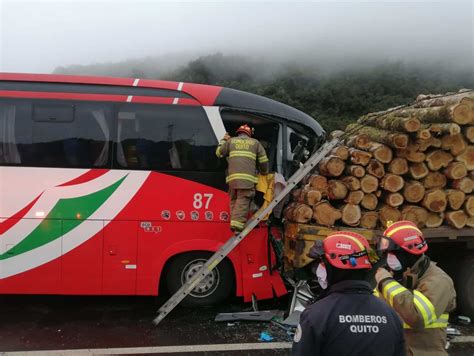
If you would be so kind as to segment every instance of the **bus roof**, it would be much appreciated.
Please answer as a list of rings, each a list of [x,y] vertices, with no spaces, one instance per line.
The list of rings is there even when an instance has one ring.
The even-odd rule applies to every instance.
[[[0,73],[0,82],[36,82],[60,84],[97,85],[105,86],[126,87],[157,89],[179,91],[190,96],[204,106],[219,106],[252,111],[273,116],[281,117],[305,126],[310,128],[318,135],[324,134],[324,131],[317,121],[308,115],[297,109],[274,100],[257,95],[233,89],[218,86],[148,79],[128,78],[104,77],[48,74],[3,73]],[[1,87],[0,93],[4,93]]]

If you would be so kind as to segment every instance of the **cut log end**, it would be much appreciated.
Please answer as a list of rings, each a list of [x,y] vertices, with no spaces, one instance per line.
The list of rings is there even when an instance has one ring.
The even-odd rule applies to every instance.
[[[387,168],[388,172],[399,175],[403,175],[409,172],[408,164],[407,160],[404,158],[395,157],[389,164]]]
[[[392,207],[398,207],[402,205],[404,201],[404,198],[402,194],[398,193],[391,193],[387,195],[385,199],[386,204]]]
[[[323,201],[316,204],[313,209],[313,217],[318,225],[330,227],[334,226],[335,222],[340,219],[341,219],[342,215],[340,211],[336,209],[327,201]]]
[[[328,157],[323,159],[319,164],[319,169],[321,174],[328,177],[336,177],[340,176],[343,172],[345,167],[345,162],[338,157],[334,156],[330,156]]]
[[[408,220],[413,222],[414,223],[420,228],[424,227],[427,219],[428,217],[428,211],[425,209],[419,206],[413,205],[408,205],[403,207],[402,212],[402,217],[404,220]]]
[[[403,194],[406,201],[410,203],[416,203],[420,202],[423,198],[425,194],[425,189],[424,185],[417,181],[407,181],[409,182],[405,182],[405,185],[403,190]]]
[[[375,192],[378,188],[378,179],[375,177],[371,175],[367,174],[360,180],[361,186],[361,190],[365,193],[370,193]]]
[[[445,191],[444,191],[440,189],[436,189],[429,191],[426,193],[422,203],[424,207],[430,211],[435,212],[442,212],[446,210],[447,204],[447,199]]]
[[[404,180],[401,176],[388,173],[382,179],[380,183],[380,186],[385,190],[393,193],[397,192],[403,188],[404,184]]]
[[[462,228],[466,225],[468,217],[462,210],[457,210],[459,211],[450,211],[445,213],[445,221],[450,225],[458,229]]]
[[[376,228],[378,224],[379,216],[378,212],[373,211],[363,212],[362,214],[360,222],[360,226],[363,228],[370,229],[374,229]]]
[[[444,220],[444,213],[437,213],[429,212],[428,215],[425,225],[428,228],[434,228],[438,227],[442,225]]]
[[[396,208],[385,205],[379,211],[379,219],[383,227],[386,228],[390,224],[401,220],[402,216],[400,211]]]
[[[360,204],[364,196],[364,192],[360,190],[356,190],[358,191],[353,191],[349,192],[349,193],[345,200],[346,203],[357,205]]]
[[[300,203],[296,203],[296,204],[288,206],[285,211],[285,218],[289,221],[295,222],[298,223],[308,223],[311,219],[313,214],[313,210],[308,206],[305,204]]]
[[[345,204],[341,210],[342,217],[342,221],[347,225],[352,226],[358,226],[361,218],[361,211],[359,206],[357,205],[349,204]]]
[[[368,210],[374,210],[376,209],[378,204],[378,200],[377,196],[373,193],[367,193],[369,194],[365,194],[362,199],[360,205],[364,208]]]

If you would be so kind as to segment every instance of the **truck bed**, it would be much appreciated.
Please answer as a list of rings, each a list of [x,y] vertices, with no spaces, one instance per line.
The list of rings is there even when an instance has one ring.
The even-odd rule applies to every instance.
[[[284,257],[286,269],[297,269],[303,267],[312,261],[307,255],[316,240],[323,240],[331,233],[339,230],[353,231],[362,234],[373,245],[376,238],[382,234],[383,230],[370,230],[361,228],[335,227],[331,228],[320,226],[295,223],[290,222],[285,224],[284,245]],[[469,248],[474,244],[474,228],[469,228],[457,229],[446,226],[442,226],[438,228],[426,228],[422,230],[426,239],[431,243],[442,243],[467,242]]]

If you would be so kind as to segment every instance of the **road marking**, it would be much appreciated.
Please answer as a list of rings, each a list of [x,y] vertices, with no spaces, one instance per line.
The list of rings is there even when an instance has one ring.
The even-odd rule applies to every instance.
[[[456,336],[453,340],[449,341],[452,343],[474,343],[474,336],[470,335],[472,336]]]
[[[270,342],[268,343],[253,343],[231,344],[190,345],[178,346],[165,346],[147,347],[125,348],[82,349],[30,351],[18,352],[0,352],[0,356],[30,356],[39,355],[43,356],[52,355],[82,356],[89,355],[109,355],[132,354],[165,353],[196,352],[231,351],[260,350],[285,349],[291,349],[292,342]],[[474,343],[474,336],[458,336],[450,343]]]
[[[252,343],[230,344],[189,345],[169,346],[146,347],[128,348],[115,348],[93,349],[67,350],[52,350],[36,351],[14,352],[8,352],[0,353],[0,355],[5,356],[14,355],[18,356],[47,355],[66,355],[70,356],[89,355],[109,355],[132,354],[167,353],[202,352],[225,351],[265,350],[278,349],[290,349],[292,344],[289,342],[270,342],[268,343]]]

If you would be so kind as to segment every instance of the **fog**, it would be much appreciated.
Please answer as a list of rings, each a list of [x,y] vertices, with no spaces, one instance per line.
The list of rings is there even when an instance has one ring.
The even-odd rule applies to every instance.
[[[316,64],[322,68],[344,67],[374,63],[380,61],[401,61],[409,63],[440,63],[465,69],[473,64],[473,26],[474,10],[473,1],[419,1],[368,1],[350,2],[328,1],[324,2],[256,1],[181,2],[141,1],[24,1],[0,0],[0,71],[15,72],[49,73],[59,66],[87,65],[151,57],[162,58],[162,70],[169,70],[193,58],[217,52],[229,55],[241,55],[271,64],[286,61],[304,64]]]

